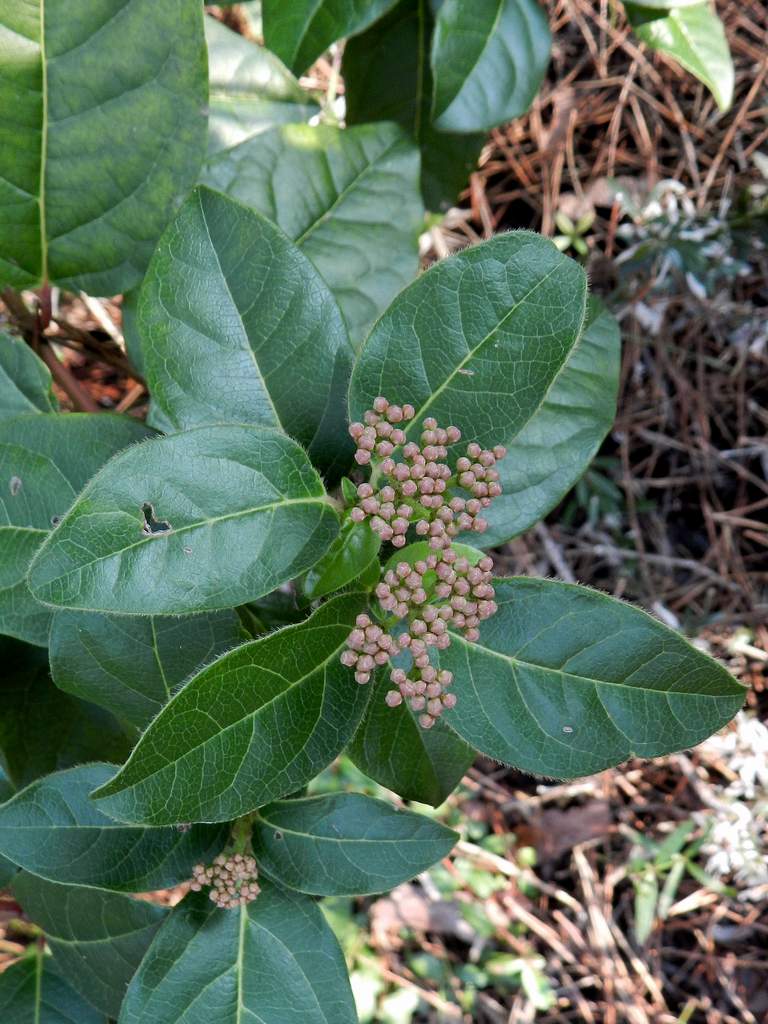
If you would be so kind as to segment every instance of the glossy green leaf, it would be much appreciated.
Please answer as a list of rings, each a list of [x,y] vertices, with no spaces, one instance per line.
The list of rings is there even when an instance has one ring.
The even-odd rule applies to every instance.
[[[442,131],[469,132],[491,128],[526,112],[539,89],[548,65],[551,41],[546,12],[537,0],[475,0],[470,5],[463,0],[444,0],[436,17],[431,53],[433,80],[433,115],[436,127]]]
[[[416,407],[416,417],[407,429],[408,439],[419,436],[425,416],[434,416],[443,427],[453,423],[461,429],[464,440],[453,448],[453,456],[463,453],[466,442],[476,441],[485,446],[504,444],[513,449],[514,440],[536,416],[578,343],[584,318],[587,280],[581,266],[561,254],[548,239],[523,231],[502,235],[437,263],[400,295],[376,324],[359,355],[350,384],[350,415],[358,420],[378,395]]]
[[[629,19],[638,37],[652,49],[666,53],[707,86],[721,111],[727,111],[732,105],[735,75],[733,61],[723,24],[709,0],[694,5],[673,7],[662,17],[648,17],[651,13],[643,3],[638,8],[628,3],[626,8]]]
[[[695,745],[724,726],[744,704],[746,690],[725,669],[641,610],[594,591],[564,583],[523,577],[495,581],[498,613],[483,623],[478,644],[469,644],[457,637],[440,657],[440,665],[453,671],[457,705],[445,718],[464,739],[486,755],[530,772],[562,779],[583,776],[611,767],[633,756],[654,757]]]
[[[105,816],[88,795],[114,775],[115,765],[97,763],[78,766],[40,778],[0,807],[0,852],[26,870],[54,882],[134,892],[166,888],[189,878],[194,864],[214,856],[226,844],[226,829],[216,825],[194,825],[190,828],[147,828],[117,822]]]
[[[43,929],[57,969],[92,1006],[112,1018],[117,1018],[129,983],[167,912],[166,908],[122,895],[75,886],[55,884],[23,872],[14,879],[13,893],[29,919]],[[71,1024],[79,1024],[78,1018]]]
[[[191,820],[221,821],[236,818],[268,802],[296,791],[332,762],[348,742],[360,721],[368,696],[338,659],[363,602],[361,595],[346,595],[328,601],[307,621],[243,645],[196,675],[165,707],[143,735],[125,766],[93,795],[104,812],[118,819],[157,825]]]
[[[41,776],[85,761],[106,760],[119,763],[128,755],[130,744],[121,726],[111,714],[93,705],[64,694],[55,687],[49,676],[46,651],[10,639],[0,638],[0,663],[4,666],[0,696],[2,711],[0,715],[0,760],[11,782],[17,787],[24,786]]]
[[[441,718],[430,731],[421,728],[411,710],[404,704],[390,709],[385,702],[386,692],[392,688],[386,672],[379,672],[375,678],[368,708],[347,752],[357,767],[375,781],[406,799],[438,807],[457,786],[475,758],[475,751],[449,728]]]
[[[260,868],[281,885],[313,895],[357,895],[384,892],[424,871],[449,853],[459,837],[456,833],[422,815],[396,809],[386,802],[350,792],[283,801],[261,808],[254,823],[252,837],[253,849]]]
[[[118,1024],[257,1024],[358,1024],[342,951],[316,903],[306,896],[285,891],[263,880],[261,894],[246,907],[230,911],[216,909],[204,893],[193,893],[174,909],[158,933],[128,991]]]
[[[84,489],[71,509],[40,549],[28,573],[30,586],[35,598],[52,606],[140,615],[173,614],[229,607],[261,596],[309,568],[325,552],[338,531],[338,522],[319,478],[301,448],[280,432],[251,426],[208,426],[134,446],[109,462]]]
[[[208,49],[210,101],[208,153],[214,153],[238,144],[278,124],[307,121],[319,112],[319,108],[278,58],[267,49],[251,42],[213,18],[205,18],[205,32]]]
[[[61,976],[52,959],[38,948],[0,974],[0,1020],[5,1024],[107,1024],[107,1018],[83,1000]]]
[[[459,193],[467,184],[470,173],[475,168],[486,134],[477,132],[471,135],[443,133],[435,129],[431,121],[432,87],[429,54],[432,19],[429,0],[402,0],[393,10],[364,33],[348,42],[345,48],[343,63],[347,123],[351,125],[377,121],[393,121],[401,125],[418,144],[422,155],[422,192],[427,208],[441,210],[456,204]]]
[[[204,166],[201,181],[249,205],[279,225],[315,265],[337,299],[354,343],[361,343],[373,323],[400,290],[414,278],[418,270],[418,236],[423,227],[424,212],[419,189],[419,152],[397,125],[381,123],[345,129],[328,126],[283,125],[213,157]]]
[[[121,719],[141,728],[147,725],[188,676],[245,638],[237,614],[231,610],[194,616],[178,617],[133,617],[62,611],[54,613],[49,639],[51,671],[54,682],[61,690],[105,707]]]
[[[159,6],[152,0],[0,0],[0,133],[0,283],[28,289],[48,280],[71,290],[110,295],[138,283],[160,234],[179,199],[194,181],[204,152],[206,131],[206,69],[202,6],[189,0],[168,0]]]
[[[66,512],[81,487],[112,454],[147,435],[149,431],[134,419],[106,414],[37,414],[20,416],[0,422],[0,632],[40,645],[47,645],[51,614],[32,597],[25,578],[31,561],[55,522]]]
[[[177,429],[222,422],[251,423],[283,429],[303,444],[314,461],[325,469],[346,469],[352,454],[346,431],[345,393],[353,354],[341,313],[330,291],[309,259],[272,223],[254,211],[218,193],[200,187],[189,197],[163,238],[148,271],[139,301],[139,322],[147,380],[158,408]]]
[[[0,332],[0,420],[32,412],[55,412],[59,405],[52,392],[50,371],[23,339]]]
[[[583,333],[535,412],[512,439],[507,439],[510,454],[498,464],[503,492],[487,511],[488,531],[481,536],[484,548],[496,546],[534,525],[556,505],[584,473],[612,425],[615,415],[620,366],[621,338],[617,321],[598,299],[590,298]]]
[[[339,535],[325,554],[308,573],[303,582],[303,592],[307,599],[314,600],[347,586],[377,559],[381,543],[380,538],[371,529],[367,522],[357,524],[348,519],[344,524]]]
[[[263,0],[262,4],[265,45],[275,53],[296,73],[303,73],[335,41],[357,34],[378,20],[397,0],[294,0],[287,4],[282,0]]]

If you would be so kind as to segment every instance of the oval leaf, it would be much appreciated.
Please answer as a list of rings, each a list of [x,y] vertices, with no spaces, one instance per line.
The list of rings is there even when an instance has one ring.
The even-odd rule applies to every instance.
[[[416,276],[418,269],[418,235],[423,226],[424,212],[419,189],[419,152],[396,124],[375,124],[346,129],[294,124],[277,127],[253,140],[216,155],[203,168],[202,181],[257,210],[279,225],[316,267],[337,299],[355,345],[361,343],[373,323],[400,290]]]
[[[25,577],[32,559],[57,520],[63,515],[72,503],[77,492],[111,455],[150,433],[143,425],[130,418],[105,414],[51,414],[22,415],[0,423],[0,632],[43,647],[48,643],[51,613],[32,597]]]
[[[275,53],[297,74],[304,72],[333,42],[360,32],[378,19],[395,4],[396,0],[338,0],[293,0],[289,5],[282,0],[262,0],[262,14],[266,46]]]
[[[136,445],[110,462],[84,489],[67,515],[41,548],[30,569],[29,581],[34,597],[53,606],[141,615],[173,614],[229,607],[264,595],[311,566],[324,553],[338,531],[338,522],[319,478],[301,448],[280,432],[247,426],[234,425],[202,428]]]
[[[413,712],[404,703],[393,709],[385,704],[385,694],[392,686],[385,671],[376,675],[368,708],[347,752],[357,767],[375,781],[406,799],[437,807],[441,805],[459,783],[475,758],[475,751],[449,728],[441,718],[429,731],[420,727]]]
[[[265,1024],[358,1024],[342,951],[313,899],[282,890],[265,881],[258,899],[236,911],[216,909],[203,893],[192,894],[174,909],[158,933],[128,991],[119,1020],[120,1024],[228,1024],[244,1024],[248,1020]]]
[[[526,112],[539,89],[548,65],[551,41],[545,10],[537,0],[476,0],[471,4],[458,0],[444,0],[438,12],[432,42],[431,60],[433,77],[433,118],[439,131],[470,132],[491,128]]]
[[[260,868],[283,886],[314,895],[359,895],[384,892],[424,871],[449,853],[459,837],[456,833],[422,815],[396,809],[384,802],[363,795],[339,793],[330,795],[283,801],[261,808],[255,821],[252,836],[253,849]]]
[[[371,529],[367,522],[358,524],[348,519],[344,524],[339,535],[325,554],[306,576],[303,586],[304,595],[309,600],[315,600],[347,585],[353,581],[377,559],[381,543],[380,538]]]
[[[212,17],[205,17],[205,32],[208,49],[209,77],[209,154],[221,151],[253,137],[277,124],[307,121],[319,112],[319,108],[279,59],[265,47],[257,45]]]
[[[723,668],[646,613],[600,593],[570,584],[527,578],[496,580],[497,614],[483,623],[479,642],[472,645],[457,637],[440,657],[440,665],[453,671],[457,705],[448,717],[451,726],[482,753],[527,771],[556,778],[575,778],[614,766],[633,756],[654,757],[695,745],[724,726],[744,704],[746,690]]]
[[[83,1000],[61,977],[50,956],[44,954],[39,946],[32,952],[0,974],[0,1019],[6,1024],[86,1024],[107,1024],[107,1018]]]
[[[420,147],[422,160],[421,189],[427,208],[434,210],[443,210],[455,205],[460,191],[466,186],[486,138],[485,133],[463,134],[451,134],[437,131],[432,124],[431,72],[429,60],[429,42],[433,19],[429,0],[403,0],[392,11],[361,35],[349,41],[345,46],[343,62],[347,125],[363,124],[373,121],[394,121],[401,125]]]
[[[57,410],[58,404],[51,390],[51,374],[47,367],[22,339],[0,332],[0,420],[31,412],[53,412]]]
[[[54,613],[49,639],[51,674],[58,689],[104,707],[125,721],[142,728],[155,716],[185,679],[204,664],[236,645],[244,636],[237,613],[226,611],[186,617],[133,617],[62,611]]]
[[[536,411],[515,437],[510,455],[498,464],[503,491],[487,511],[488,530],[479,539],[476,534],[472,539],[486,547],[497,546],[528,529],[550,511],[582,476],[612,425],[615,415],[621,355],[621,338],[617,321],[598,299],[590,298],[583,333]]]
[[[177,429],[224,422],[251,423],[282,429],[300,441],[319,465],[344,469],[351,459],[344,396],[353,354],[343,320],[334,298],[312,264],[281,231],[255,211],[203,187],[192,194],[166,232],[151,263],[139,298],[139,321],[146,378],[158,411]]]
[[[98,763],[80,766],[49,775],[33,783],[0,807],[0,853],[31,873],[56,882],[135,892],[169,887],[189,878],[194,864],[220,851],[226,840],[226,830],[216,825],[195,825],[185,830],[170,828],[147,828],[119,823],[105,816],[89,798],[90,792],[114,776],[115,766]]]
[[[120,820],[159,825],[185,821],[226,821],[299,789],[334,760],[349,740],[359,722],[368,697],[367,688],[358,686],[338,658],[364,600],[358,595],[347,595],[330,600],[305,622],[251,642],[223,656],[188,682],[149,726],[124,767],[93,795],[104,812]]]
[[[120,894],[102,892],[94,889],[56,884],[22,872],[13,883],[13,894],[31,921],[42,928],[60,974],[70,980],[74,988],[94,1007],[112,1018],[117,1018],[129,983],[167,912],[166,908],[141,900],[135,900]]]
[[[47,651],[17,641],[0,638],[0,662],[3,666],[2,693],[2,713],[0,717],[0,755],[9,778],[16,787],[25,786],[42,775],[85,761],[101,759],[121,762],[127,755],[131,747],[122,727],[111,714],[89,703],[66,695],[54,686],[49,676]]]
[[[0,86],[3,137],[14,139],[0,151],[0,206],[5,211],[0,226],[0,283],[28,289],[48,280],[75,292],[82,288],[96,295],[111,295],[138,283],[158,238],[179,199],[194,181],[205,149],[207,91],[202,6],[188,0],[169,0],[160,6],[148,0],[111,0],[73,5],[69,0],[31,0],[23,4],[3,2],[0,14],[4,66]]]
[[[648,10],[643,4],[639,9],[627,2],[626,7],[630,22],[639,38],[652,49],[666,53],[707,86],[721,111],[726,112],[732,105],[735,75],[733,62],[724,26],[709,0],[692,5],[676,5],[661,17],[653,16],[659,12]]]
[[[351,418],[359,420],[377,395],[414,405],[417,414],[407,430],[408,439],[419,438],[424,416],[434,416],[441,425],[456,424],[463,433],[463,443],[478,441],[482,446],[507,445],[513,462],[515,440],[537,414],[578,343],[584,318],[587,282],[583,269],[560,253],[550,241],[523,231],[502,235],[436,264],[399,296],[374,327],[357,360],[350,385]]]

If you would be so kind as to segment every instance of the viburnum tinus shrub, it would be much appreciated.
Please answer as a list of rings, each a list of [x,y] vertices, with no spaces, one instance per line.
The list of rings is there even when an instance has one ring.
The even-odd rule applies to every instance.
[[[689,746],[723,726],[742,704],[743,690],[727,672],[645,613],[594,591],[553,581],[498,576],[492,551],[549,512],[582,474],[614,419],[620,341],[614,319],[588,294],[585,272],[548,241],[528,232],[506,233],[439,263],[416,279],[416,232],[422,220],[418,151],[395,125],[263,127],[279,106],[314,109],[275,57],[212,23],[208,25],[209,91],[201,6],[193,1],[10,4],[1,2],[3,131],[14,145],[1,147],[0,281],[16,334],[0,335],[0,624],[3,664],[0,716],[0,880],[41,933],[31,953],[0,976],[0,1020],[157,1024],[262,1021],[272,1024],[347,1024],[357,1019],[342,955],[317,897],[384,892],[448,855],[458,835],[406,804],[441,805],[479,752],[540,776],[569,778]],[[41,358],[53,340],[80,341],[57,311],[54,289],[126,292],[125,330],[151,397],[147,421],[106,413],[61,413]],[[386,802],[352,792],[319,793],[312,782],[342,754],[394,795]],[[174,908],[134,896],[182,883],[190,889]]]

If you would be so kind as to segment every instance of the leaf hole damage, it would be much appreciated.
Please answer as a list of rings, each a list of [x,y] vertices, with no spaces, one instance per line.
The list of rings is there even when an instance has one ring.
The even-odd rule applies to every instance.
[[[155,517],[154,507],[151,503],[145,502],[141,507],[141,511],[144,518],[142,526],[142,531],[145,535],[149,536],[160,533],[170,532],[172,529],[171,525],[168,521],[158,520]]]
[[[562,727],[562,732],[565,734],[569,735],[573,733],[574,731],[573,727],[569,726],[570,725],[566,725]]]
[[[60,523],[62,519],[62,515],[53,515],[51,518],[51,525],[53,528],[57,527]]]
[[[274,833],[274,839],[278,841],[283,840],[283,833],[277,830]]]
[[[15,475],[10,478],[9,485],[10,494],[14,497],[18,495],[22,488],[22,479]]]

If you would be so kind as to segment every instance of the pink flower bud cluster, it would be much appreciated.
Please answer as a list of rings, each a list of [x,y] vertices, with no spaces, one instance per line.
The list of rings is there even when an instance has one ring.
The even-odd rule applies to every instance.
[[[495,463],[507,453],[501,445],[486,451],[475,442],[467,445],[467,454],[457,460],[455,474],[447,463],[448,447],[462,439],[458,427],[440,428],[433,417],[424,419],[420,443],[406,441],[405,431],[394,425],[412,419],[416,413],[411,405],[391,405],[384,396],[374,399],[374,408],[364,414],[364,423],[352,423],[349,430],[357,445],[356,460],[360,465],[369,465],[375,456],[379,460],[378,469],[385,481],[377,491],[370,483],[360,484],[357,490],[359,501],[349,514],[355,522],[369,521],[371,527],[382,539],[396,547],[404,547],[409,527],[413,526],[416,534],[428,540],[431,548],[438,550],[449,547],[453,538],[466,531],[484,532],[488,525],[479,513],[502,491]],[[400,446],[404,461],[396,462],[392,455]],[[469,498],[453,493],[457,487],[469,493]]]
[[[210,888],[209,897],[220,909],[231,909],[248,904],[258,896],[259,892],[257,864],[252,856],[237,853],[231,855],[219,854],[210,865],[196,864],[193,869],[193,880],[190,887],[192,891],[200,891],[205,886]]]
[[[341,657],[342,664],[354,668],[357,683],[368,684],[375,669],[407,649],[411,655],[412,669],[392,668],[389,676],[394,688],[386,693],[386,705],[396,708],[406,700],[424,728],[431,728],[444,711],[455,706],[456,696],[447,691],[453,681],[451,672],[432,666],[428,649],[445,650],[450,644],[450,630],[461,632],[470,643],[479,640],[479,623],[497,612],[492,578],[493,561],[485,555],[474,566],[451,546],[458,534],[472,530],[482,533],[488,526],[480,514],[501,491],[496,463],[507,453],[501,445],[487,451],[474,442],[467,445],[466,456],[457,459],[455,473],[447,463],[448,447],[462,439],[457,427],[440,428],[433,418],[424,419],[420,445],[406,440],[405,432],[395,425],[414,418],[413,406],[396,406],[379,396],[362,423],[353,423],[349,429],[358,446],[357,463],[365,466],[378,459],[377,473],[386,479],[376,492],[370,482],[358,485],[358,503],[349,513],[355,522],[369,521],[373,530],[396,547],[404,547],[409,529],[429,543],[428,555],[412,564],[403,560],[386,573],[374,592],[383,611],[407,622],[404,630],[395,636],[364,614],[359,615]],[[401,446],[404,462],[395,462],[392,455]],[[470,493],[468,498],[456,493],[458,489]]]

